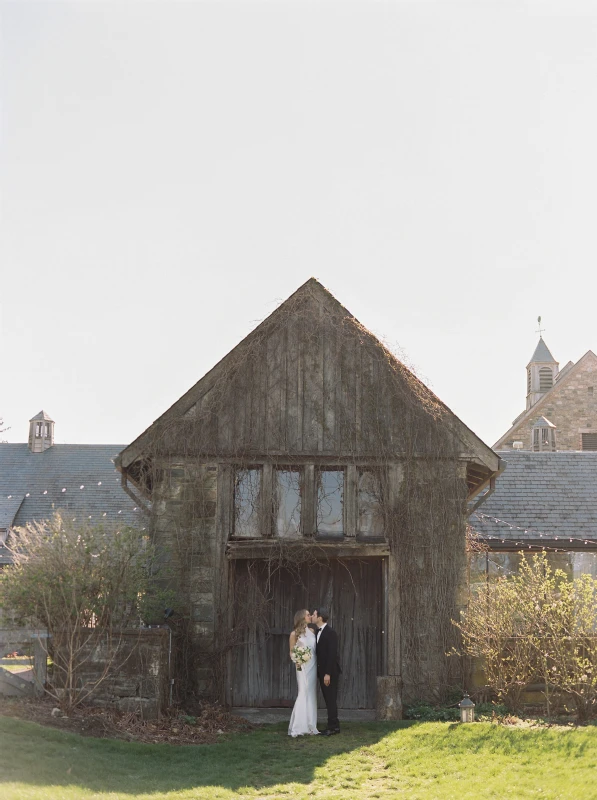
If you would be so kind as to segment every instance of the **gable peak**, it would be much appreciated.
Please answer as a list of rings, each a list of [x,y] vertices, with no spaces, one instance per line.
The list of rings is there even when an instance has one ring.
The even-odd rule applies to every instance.
[[[547,363],[556,364],[558,363],[551,353],[541,335],[539,341],[531,358],[529,364],[538,363]]]

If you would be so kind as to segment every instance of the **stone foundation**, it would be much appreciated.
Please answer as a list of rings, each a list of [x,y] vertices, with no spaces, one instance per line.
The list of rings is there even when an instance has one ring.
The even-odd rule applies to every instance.
[[[377,676],[376,706],[376,719],[382,721],[393,721],[402,719],[402,682],[400,676]]]

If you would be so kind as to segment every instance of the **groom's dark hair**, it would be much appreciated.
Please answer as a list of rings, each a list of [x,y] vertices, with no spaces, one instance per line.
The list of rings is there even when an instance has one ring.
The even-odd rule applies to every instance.
[[[317,612],[319,617],[323,620],[324,623],[327,623],[329,618],[329,613],[327,609],[323,608],[317,608]]]

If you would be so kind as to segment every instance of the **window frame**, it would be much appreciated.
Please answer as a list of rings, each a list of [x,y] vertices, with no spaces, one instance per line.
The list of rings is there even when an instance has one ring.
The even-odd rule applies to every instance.
[[[386,534],[386,529],[384,509],[384,501],[387,491],[384,480],[384,474],[382,468],[368,465],[358,465],[356,472],[355,499],[356,508],[355,521],[355,534],[360,539],[376,539],[385,538]],[[379,508],[378,513],[381,519],[382,532],[378,534],[365,532],[360,528],[361,514],[361,477],[366,474],[371,474],[376,478],[379,491]]]
[[[347,533],[347,506],[346,502],[347,498],[347,467],[342,465],[317,465],[314,472],[315,482],[313,492],[313,498],[315,503],[314,512],[314,534],[319,538],[329,538],[338,539],[346,537]],[[319,509],[320,505],[319,498],[320,485],[318,476],[324,473],[341,473],[343,477],[341,489],[341,504],[342,508],[341,523],[341,530],[337,532],[331,531],[319,531]]]
[[[302,465],[282,464],[275,464],[272,469],[271,524],[272,526],[271,533],[275,538],[284,539],[299,539],[305,535],[303,518],[304,514],[305,474]],[[278,474],[285,472],[298,474],[298,491],[299,501],[298,506],[299,512],[299,519],[296,533],[290,534],[281,534],[278,529],[278,515],[279,509],[277,501]]]
[[[231,530],[231,538],[242,540],[263,538],[264,525],[264,464],[252,464],[237,467],[233,470],[232,481],[232,507]],[[248,473],[254,471],[260,475],[259,485],[255,507],[256,520],[255,524],[258,532],[257,536],[239,533],[237,526],[238,522],[237,507],[237,496],[238,477],[241,472]]]

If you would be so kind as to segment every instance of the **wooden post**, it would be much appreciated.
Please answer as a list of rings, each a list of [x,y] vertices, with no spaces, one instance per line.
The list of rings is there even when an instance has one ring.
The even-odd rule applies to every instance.
[[[273,468],[272,464],[267,462],[263,464],[262,474],[261,500],[260,517],[261,537],[271,537],[273,530],[273,521],[272,516],[273,504],[274,482]]]
[[[42,643],[39,635],[36,635],[33,643],[33,664],[34,692],[36,696],[43,696],[45,690],[45,686],[47,678],[47,644],[48,640],[46,637],[46,648]]]
[[[345,526],[344,535],[348,537],[355,537],[357,533],[358,519],[357,503],[358,485],[358,480],[357,467],[354,465],[347,465],[345,473],[344,510],[344,514]]]
[[[387,599],[386,621],[387,675],[401,675],[400,618],[400,592],[398,562],[400,555],[395,548],[395,538],[392,531],[387,531],[390,539],[390,554],[387,561],[386,573],[387,585],[386,593]],[[403,475],[402,467],[398,464],[388,466],[388,494],[389,516],[392,525],[396,525],[395,516]]]
[[[316,534],[316,511],[317,499],[315,481],[315,468],[313,464],[308,464],[304,466],[303,479],[303,488],[302,497],[303,501],[301,505],[302,527],[303,536],[310,537]]]
[[[226,626],[230,629],[232,616],[229,571],[229,561],[226,556],[226,547],[229,539],[233,532],[234,506],[234,476],[233,469],[230,465],[218,464],[217,487],[216,526],[213,561],[214,601],[214,623]],[[217,649],[220,644],[220,640],[225,638],[227,631],[220,631],[216,628],[213,634],[213,646]],[[224,678],[223,688],[224,696],[217,699],[221,702],[227,702],[227,688],[230,677],[230,672]],[[230,668],[230,659],[226,657],[226,670]]]

